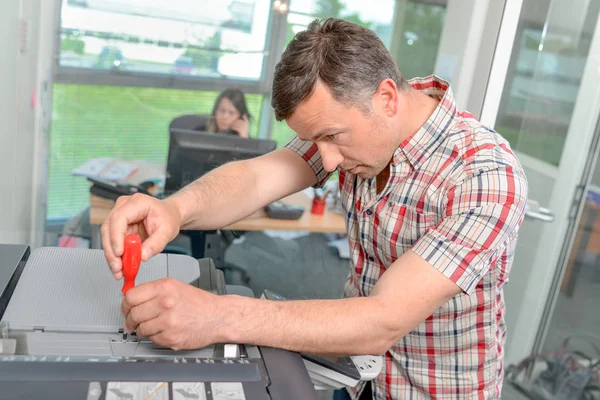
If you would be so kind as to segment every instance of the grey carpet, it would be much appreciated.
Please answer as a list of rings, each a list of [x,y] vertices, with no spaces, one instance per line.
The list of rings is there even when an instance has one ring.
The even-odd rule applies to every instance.
[[[260,295],[265,288],[291,299],[326,298],[341,298],[343,293],[343,286],[349,271],[349,260],[339,258],[336,249],[327,245],[327,238],[321,234],[310,234],[306,236],[291,240],[270,237],[261,232],[246,232],[244,236],[245,240],[241,243],[232,244],[225,253],[225,260],[246,269],[250,281],[248,286],[252,289],[256,296]]]

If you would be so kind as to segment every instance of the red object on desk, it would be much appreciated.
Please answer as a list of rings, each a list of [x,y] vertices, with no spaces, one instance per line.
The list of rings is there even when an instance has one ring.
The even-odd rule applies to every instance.
[[[135,280],[138,273],[141,262],[142,241],[139,235],[135,234],[130,234],[125,237],[124,244],[124,251],[122,257],[122,271],[124,279],[124,282],[122,290],[124,296],[127,292],[127,291],[135,286]]]
[[[311,213],[317,215],[322,215],[324,214],[325,206],[326,202],[325,199],[321,199],[317,197],[316,196],[313,200],[312,204]]]

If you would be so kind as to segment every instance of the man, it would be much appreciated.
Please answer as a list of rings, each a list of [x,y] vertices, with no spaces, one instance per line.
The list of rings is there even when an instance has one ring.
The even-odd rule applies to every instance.
[[[368,388],[375,399],[499,399],[501,390],[503,347],[505,339],[503,289],[513,260],[518,230],[525,211],[527,183],[522,169],[505,140],[467,113],[458,111],[447,83],[433,76],[405,81],[387,50],[374,33],[342,20],[315,21],[289,43],[275,71],[272,102],[277,120],[285,119],[297,135],[286,147],[252,160],[233,162],[212,172],[163,201],[140,195],[120,199],[102,229],[105,254],[115,278],[120,279],[124,234],[138,231],[143,237],[143,260],[161,251],[180,229],[212,229],[227,226],[269,203],[310,186],[323,184],[334,170],[339,170],[339,179],[354,267],[348,276],[345,299],[277,302],[233,296],[215,296],[171,279],[148,283],[130,290],[121,304],[127,330],[149,336],[154,342],[177,349],[197,348],[217,342],[239,342],[316,353],[351,354],[385,354],[384,371]],[[365,385],[350,390],[351,398],[358,399]]]

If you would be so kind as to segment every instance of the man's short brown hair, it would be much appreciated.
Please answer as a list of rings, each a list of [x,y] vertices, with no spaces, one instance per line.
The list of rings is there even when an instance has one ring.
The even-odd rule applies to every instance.
[[[340,19],[330,18],[325,20],[313,20],[305,31],[299,32],[289,43],[275,69],[273,85],[272,102],[276,119],[280,121],[290,117],[300,103],[311,95],[318,79],[330,89],[334,99],[348,106],[357,106],[367,113],[370,108],[367,102],[376,91],[381,81],[388,78],[394,80],[399,89],[407,87],[407,82],[399,71],[391,55],[374,32],[352,23]]]

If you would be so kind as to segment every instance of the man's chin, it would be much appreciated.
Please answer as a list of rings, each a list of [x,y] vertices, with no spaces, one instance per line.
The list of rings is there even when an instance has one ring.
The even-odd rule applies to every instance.
[[[347,172],[358,176],[362,178],[363,179],[368,179],[372,178],[378,174],[374,174],[372,170],[372,169],[366,167],[361,165],[348,169],[346,169]]]
[[[368,171],[361,171],[360,173],[356,174],[356,175],[365,180],[373,178],[378,174],[373,174],[372,172]]]

